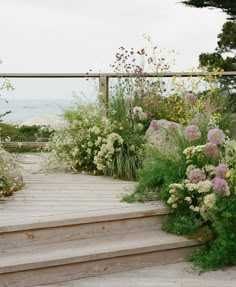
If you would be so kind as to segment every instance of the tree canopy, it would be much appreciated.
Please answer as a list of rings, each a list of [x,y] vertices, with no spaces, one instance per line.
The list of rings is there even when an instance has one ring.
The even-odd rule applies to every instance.
[[[211,71],[215,68],[220,68],[226,71],[236,71],[236,0],[186,0],[181,2],[186,5],[198,8],[216,8],[220,9],[227,14],[229,19],[223,24],[221,32],[218,35],[217,47],[216,47],[214,52],[210,53],[201,53],[199,56],[199,62],[201,67],[204,67]],[[236,112],[236,80],[234,76],[230,78],[222,78],[220,81],[222,85],[223,91],[228,91],[229,97],[229,105],[232,110]]]
[[[236,0],[186,0],[181,2],[187,5],[198,8],[203,8],[208,7],[221,9],[223,11],[230,17],[230,20],[224,23],[221,31],[218,35],[218,39],[217,46],[214,52],[210,53],[203,53],[199,55],[199,62],[201,67],[207,67],[210,71],[214,68],[220,68],[226,71],[236,71]]]
[[[228,15],[230,19],[235,20],[236,20],[236,1],[234,0],[185,0],[187,1],[183,1],[183,3],[189,6],[195,7],[198,8],[203,8],[208,7],[221,9],[223,11]]]

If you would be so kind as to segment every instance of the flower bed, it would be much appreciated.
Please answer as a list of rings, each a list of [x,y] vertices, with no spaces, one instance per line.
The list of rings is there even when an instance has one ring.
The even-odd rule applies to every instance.
[[[23,184],[23,180],[15,157],[3,149],[0,144],[0,198],[2,197],[9,196],[15,191],[21,188]]]
[[[236,147],[236,140],[230,137],[233,135],[227,130],[227,134],[219,127],[220,121],[223,117],[223,113],[218,115],[218,120],[213,112],[209,115],[202,113],[190,119],[190,124],[185,127],[181,126],[173,131],[168,131],[170,143],[163,146],[157,146],[149,148],[143,167],[139,173],[139,183],[134,193],[124,198],[127,201],[162,199],[170,209],[170,213],[163,226],[164,231],[196,238],[204,243],[203,247],[193,253],[192,260],[203,270],[219,268],[228,265],[232,265],[236,264]]]

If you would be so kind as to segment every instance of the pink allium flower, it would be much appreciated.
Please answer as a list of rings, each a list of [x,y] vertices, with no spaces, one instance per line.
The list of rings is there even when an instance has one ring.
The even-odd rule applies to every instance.
[[[215,168],[215,173],[217,178],[218,177],[224,179],[226,178],[226,173],[228,172],[228,168],[227,165],[223,164],[220,164],[219,166]]]
[[[187,104],[191,105],[195,103],[197,99],[198,98],[194,95],[195,94],[189,93],[185,95],[184,99]]]
[[[153,129],[157,131],[158,129],[159,131],[159,127],[158,120],[152,120],[150,124],[150,125]]]
[[[219,158],[219,152],[216,144],[213,144],[209,142],[209,143],[206,144],[204,148],[204,152],[207,157],[215,158],[215,159]]]
[[[193,183],[197,183],[201,181],[204,181],[206,179],[206,175],[205,174],[202,170],[197,168],[198,169],[194,169],[190,171],[188,176],[189,180]]]
[[[198,127],[199,126],[194,125],[190,125],[186,127],[184,131],[185,136],[189,141],[193,141],[199,139],[201,137],[201,133]]]
[[[215,177],[212,181],[213,189],[215,192],[222,192],[222,196],[229,196],[230,192],[229,191],[229,187],[227,181],[224,179],[219,177]]]
[[[222,144],[223,142],[224,137],[224,133],[220,129],[216,128],[214,129],[209,130],[207,137],[209,142],[211,142],[213,144]]]

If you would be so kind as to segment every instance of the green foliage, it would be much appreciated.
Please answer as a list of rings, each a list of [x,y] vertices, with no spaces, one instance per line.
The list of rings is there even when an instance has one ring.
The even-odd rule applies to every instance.
[[[7,91],[11,91],[14,90],[14,89],[9,80],[7,79],[0,79],[0,93],[5,90]],[[7,111],[1,114],[0,115],[0,122],[1,122],[3,117],[10,113],[11,113],[11,111]],[[6,101],[6,100],[1,98],[1,93],[0,96],[0,102],[1,100]],[[0,63],[1,65],[2,61],[0,58]]]
[[[198,114],[194,108],[188,123],[199,126],[200,134],[196,131],[198,137],[192,137],[192,132],[188,135],[187,130],[180,127],[177,132],[169,133],[169,140],[163,147],[155,147],[147,152],[143,166],[139,173],[139,182],[134,192],[122,199],[129,202],[153,200],[160,198],[170,207],[170,213],[163,225],[163,230],[173,233],[199,239],[205,245],[193,254],[192,259],[203,271],[235,264],[236,244],[236,189],[236,140],[223,142],[223,133],[217,128],[220,124],[226,129],[230,128],[231,116],[222,107],[225,101],[215,90],[208,99],[203,93],[198,99],[196,105]],[[206,142],[213,141],[210,131],[220,133],[217,137],[218,144],[210,147],[217,150],[213,153],[208,151]],[[217,168],[226,170],[224,175],[219,175]],[[232,136],[229,130],[227,135]]]
[[[0,198],[3,197],[9,196],[15,191],[19,189],[23,186],[23,182],[19,167],[16,160],[15,156],[10,154],[3,149],[1,145],[0,146]]]
[[[236,15],[235,0],[186,0],[181,2],[185,3],[184,4],[195,7],[199,8],[203,8],[208,7],[217,8],[222,10],[226,13],[233,19],[235,19]]]
[[[160,197],[160,192],[164,199],[170,183],[175,182],[181,181],[184,175],[183,171],[184,169],[182,159],[178,157],[174,154],[162,151],[155,148],[149,148],[146,153],[145,160],[142,169],[140,169],[138,174],[139,182],[134,192],[124,197],[123,200],[128,202],[141,201],[151,200],[155,200]]]
[[[4,139],[9,139],[14,142],[25,142],[44,141],[48,141],[48,140],[51,135],[53,131],[50,129],[46,127],[38,126],[35,125],[31,126],[18,126],[2,122],[0,123],[0,127],[1,137]]]
[[[153,95],[136,98],[135,103],[137,106],[141,106],[145,112],[146,110],[150,116],[150,118],[158,120],[159,119],[164,119],[175,122],[179,123],[184,124],[186,123],[189,116],[189,107],[184,101],[183,97],[180,95],[171,95],[167,97],[166,97],[156,94]]]
[[[96,171],[96,165],[94,161],[94,158],[97,154],[102,144],[102,140],[108,135],[111,130],[111,128],[107,120],[103,119],[97,106],[84,104],[78,102],[74,107],[65,111],[64,117],[67,122],[67,124],[58,127],[49,142],[48,149],[55,154],[56,158],[64,162],[67,162],[71,169],[75,171],[87,171],[92,173]]]
[[[196,265],[200,266],[202,270],[216,269],[221,268],[225,266],[236,265],[236,206],[236,195],[232,194],[229,198],[225,198],[218,202],[217,207],[212,215],[211,223],[211,227],[213,234],[213,240],[211,240],[202,248],[194,252],[192,258]]]
[[[123,144],[119,153],[116,153],[113,158],[111,163],[105,173],[106,175],[123,179],[134,180],[138,179],[137,178],[137,171],[140,167],[142,163],[140,155],[140,151],[137,150],[136,153],[134,150],[130,150],[130,146],[128,146],[132,143],[127,144]],[[129,140],[124,141],[127,143],[128,141]]]
[[[232,21],[227,21],[229,22],[224,23],[221,33],[218,35],[218,39],[219,39],[217,43],[218,45],[215,52],[213,53],[204,53],[200,54],[199,59],[200,65],[203,67],[207,67],[210,71],[215,68],[220,68],[226,71],[232,71],[236,70],[236,35],[236,22]],[[226,57],[224,53],[228,53]]]
[[[182,2],[188,5],[199,8],[210,7],[218,8],[222,10],[227,13],[230,17],[231,21],[228,21],[223,25],[221,33],[218,36],[218,43],[214,53],[201,53],[199,56],[199,62],[201,67],[206,68],[209,72],[217,68],[223,69],[225,71],[236,71],[236,13],[236,9],[235,0],[190,0]],[[234,112],[236,112],[236,95],[235,91],[236,85],[236,81],[235,77],[226,77],[218,79],[221,86],[221,89],[228,99],[227,107]]]
[[[178,209],[176,213],[168,215],[166,219],[163,224],[162,229],[163,230],[167,232],[176,234],[181,235],[190,235],[194,233],[202,224],[201,220],[197,218],[196,217],[193,213],[188,212],[187,214],[185,210]]]
[[[218,36],[219,41],[218,42],[218,46],[220,51],[223,52],[230,52],[236,49],[236,22],[232,21],[229,21],[225,23],[224,22],[221,33]]]
[[[97,105],[84,104],[79,103],[72,109],[66,110],[64,116],[68,124],[58,129],[53,136],[49,144],[49,149],[61,160],[68,163],[71,168],[76,171],[84,171],[96,174],[103,174],[118,178],[122,178],[130,180],[136,179],[137,175],[137,170],[141,164],[141,158],[140,153],[144,139],[143,132],[143,126],[134,117],[132,113],[132,99],[126,98],[121,90],[118,90],[116,94],[111,99],[109,104],[108,117],[104,118]]]

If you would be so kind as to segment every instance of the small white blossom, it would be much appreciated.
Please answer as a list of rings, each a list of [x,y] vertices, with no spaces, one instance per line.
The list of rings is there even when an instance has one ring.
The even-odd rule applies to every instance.
[[[133,114],[137,115],[142,112],[143,112],[142,108],[137,106],[133,108]]]
[[[147,120],[147,116],[148,117],[146,113],[144,112],[140,112],[138,115],[140,120],[143,121]]]
[[[201,181],[198,183],[197,184],[198,188],[198,192],[201,193],[206,193],[210,191],[212,187],[212,185],[211,181],[207,180],[205,181]]]
[[[208,194],[204,197],[203,201],[206,207],[206,208],[211,209],[215,206],[216,200],[216,195],[213,193],[209,194]]]

